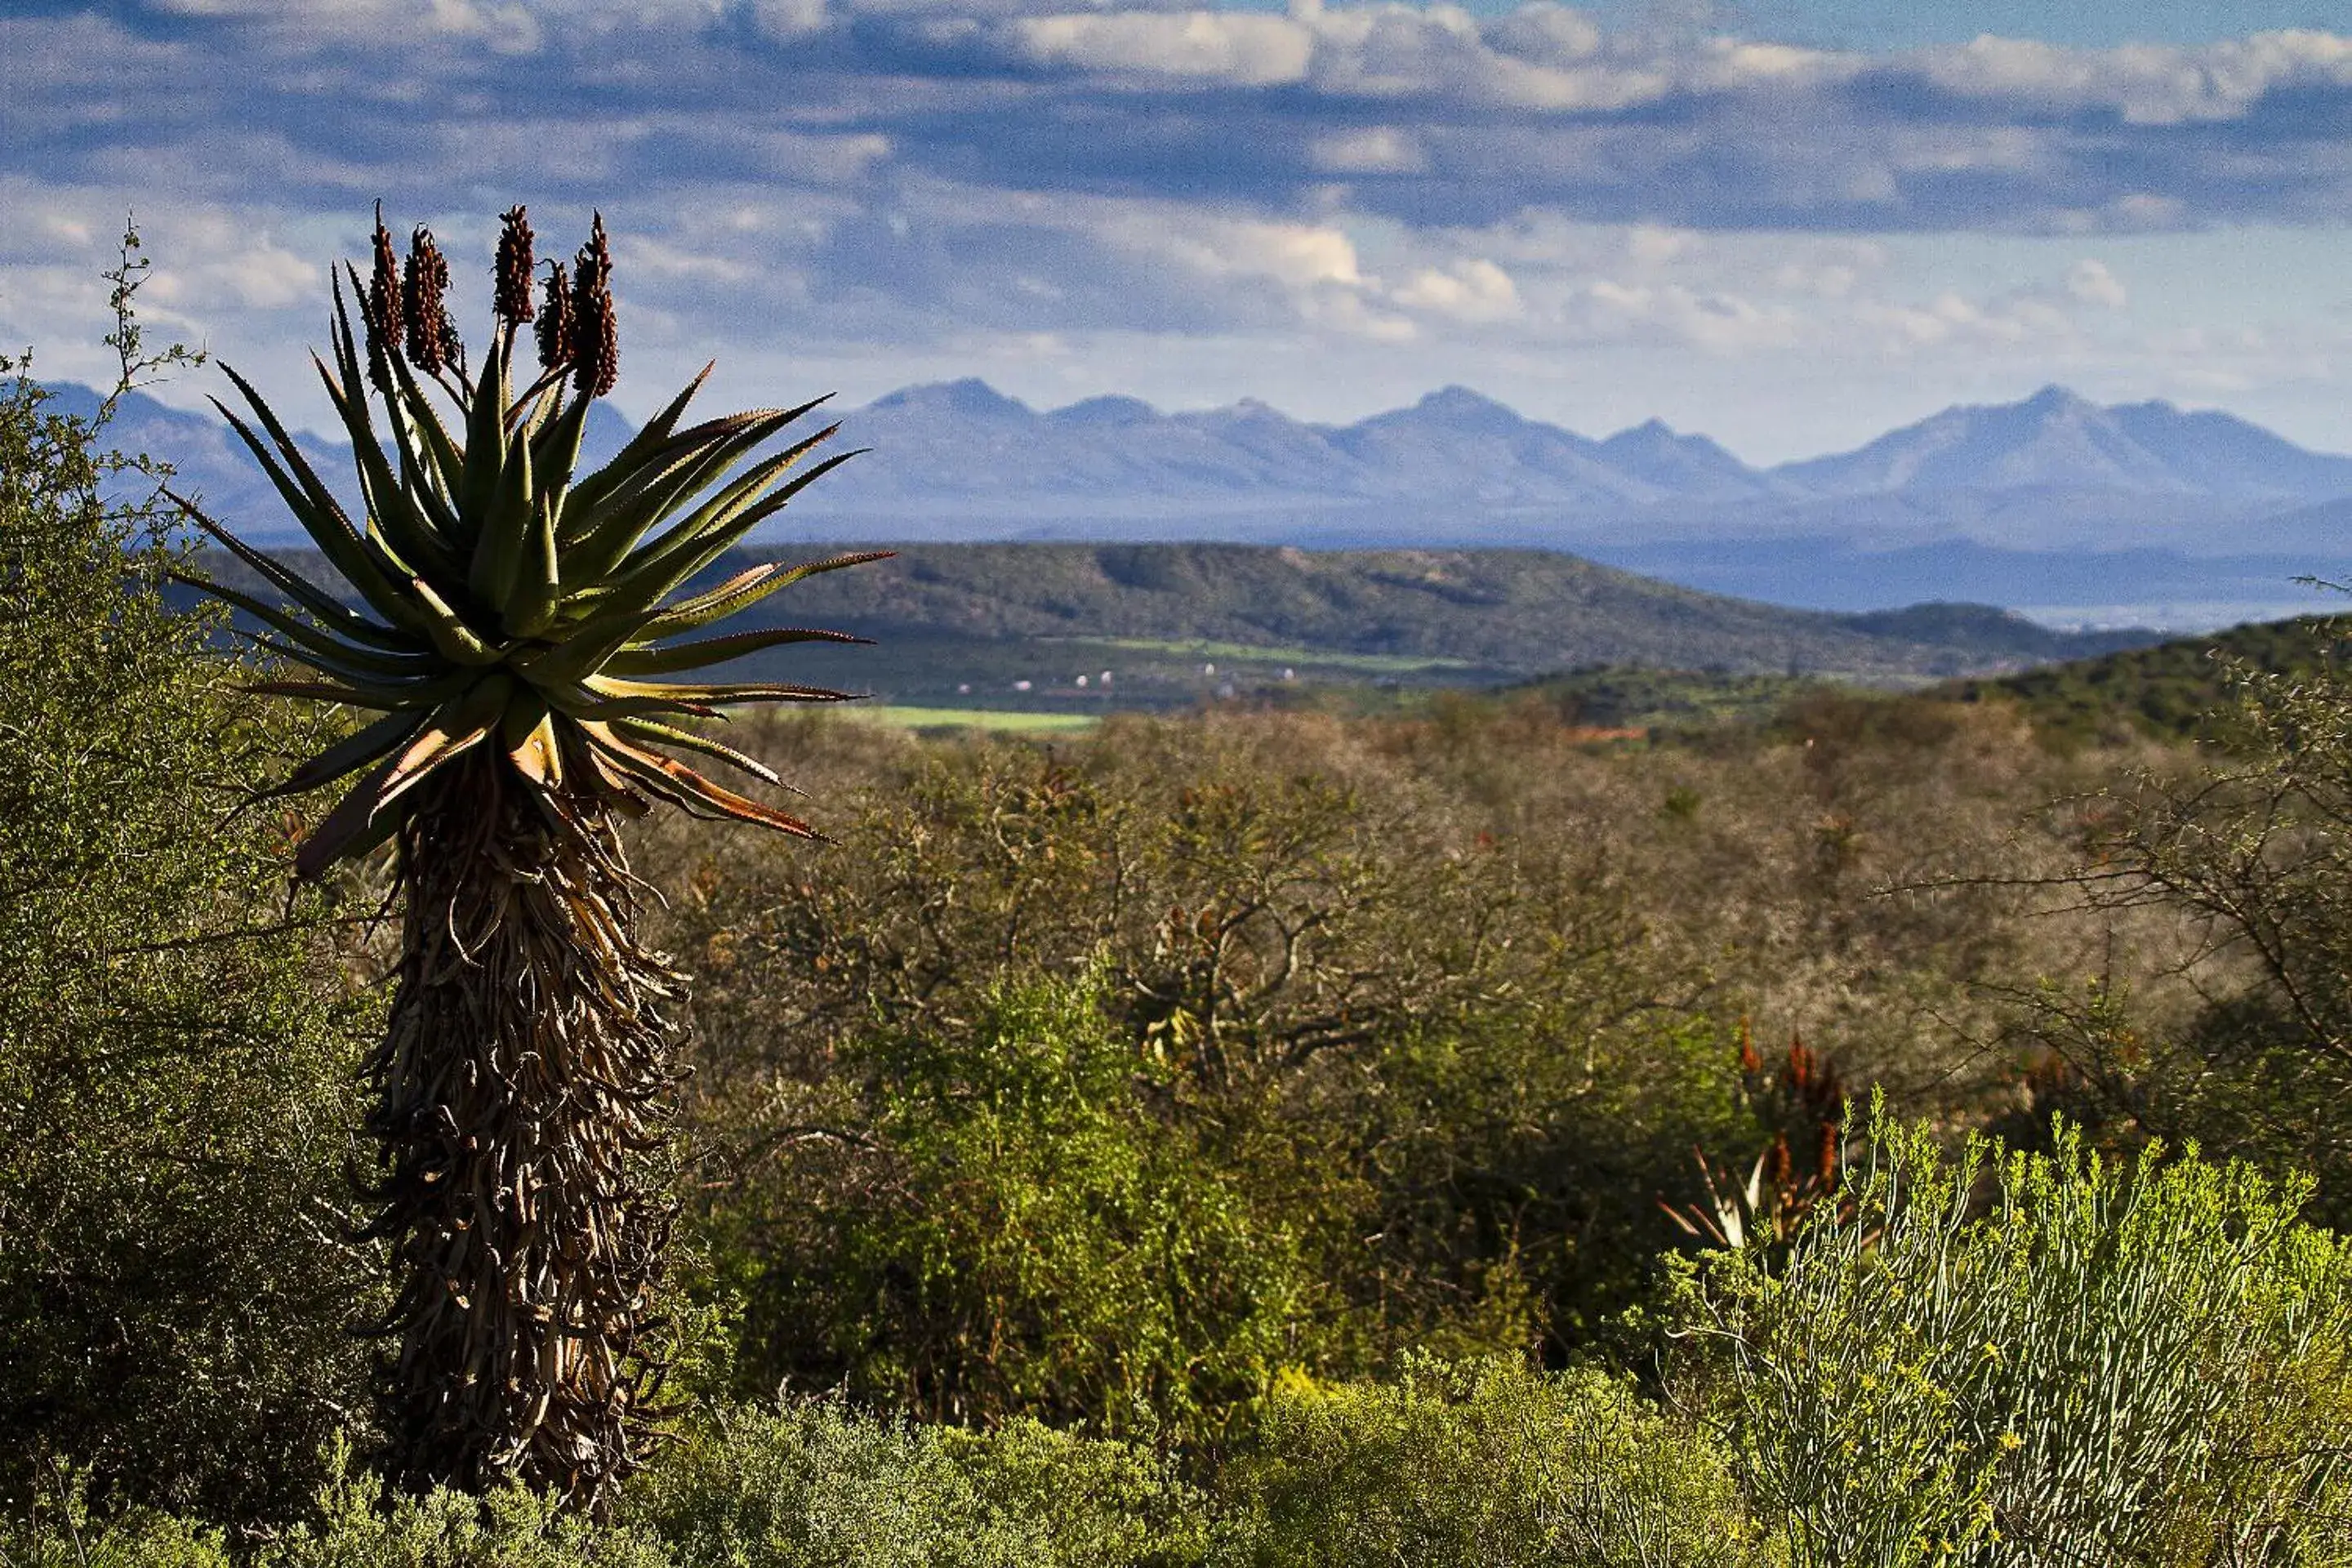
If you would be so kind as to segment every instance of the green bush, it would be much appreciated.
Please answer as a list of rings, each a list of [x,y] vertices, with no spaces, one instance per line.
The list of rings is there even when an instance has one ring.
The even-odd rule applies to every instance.
[[[856,1414],[835,1400],[799,1400],[766,1411],[738,1407],[711,1417],[635,1483],[625,1504],[627,1520],[667,1541],[681,1568],[1170,1568],[1201,1560],[1206,1531],[1200,1500],[1146,1452],[1113,1442],[1076,1437],[1023,1421],[985,1436]]]
[[[663,1543],[646,1531],[626,1524],[595,1523],[561,1511],[555,1499],[512,1487],[480,1498],[440,1489],[418,1497],[387,1492],[374,1475],[348,1469],[348,1449],[337,1445],[327,1479],[315,1499],[315,1517],[239,1557],[250,1568],[672,1568],[674,1560]],[[200,1558],[187,1568],[212,1568]]]
[[[1652,1564],[1729,1565],[1756,1562],[1759,1532],[1741,1505],[1726,1454],[1614,1379],[1596,1372],[1542,1373],[1505,1357],[1455,1364],[1413,1356],[1391,1384],[1286,1387],[1267,1410],[1259,1454],[1236,1468],[1236,1559],[1265,1568],[1343,1568],[1391,1562],[1428,1568],[1623,1568]]]
[[[2187,1142],[2279,1172],[2309,1171],[2318,1179],[2313,1215],[2340,1227],[2352,1223],[2352,908],[2343,895],[2352,873],[2352,647],[2342,618],[2273,629],[2260,639],[2234,638],[2252,658],[2207,661],[2221,689],[2210,726],[2223,742],[2196,772],[2143,770],[2069,807],[2081,816],[2084,862],[2076,886],[2139,951],[2138,975],[2112,963],[2086,986],[2040,985],[2021,1010],[2020,1030],[2052,1058],[2044,1079],[2053,1104],[2112,1137]]]
[[[95,1513],[86,1503],[87,1475],[51,1467],[31,1510],[0,1521],[0,1563],[9,1568],[1177,1568],[1207,1563],[1212,1532],[1206,1500],[1174,1478],[1168,1462],[1138,1447],[1076,1436],[1021,1420],[987,1435],[858,1414],[835,1400],[793,1400],[767,1410],[729,1406],[698,1413],[624,1496],[616,1519],[593,1521],[562,1512],[554,1500],[514,1487],[482,1499],[440,1489],[420,1497],[387,1492],[377,1476],[351,1468],[348,1444],[331,1444],[307,1517],[289,1527],[240,1539],[182,1515],[134,1505]]]
[[[243,1519],[299,1500],[329,1432],[365,1419],[364,1350],[347,1331],[367,1297],[366,1270],[340,1241],[352,1002],[326,963],[319,923],[285,908],[279,816],[234,807],[296,740],[283,723],[257,723],[205,647],[217,621],[175,613],[163,597],[150,474],[104,454],[101,429],[53,413],[22,367],[0,362],[0,1497],[23,1506],[52,1455],[90,1465],[92,1489]]]
[[[1723,1397],[1758,1508],[1780,1522],[1794,1563],[1841,1567],[1951,1561],[1964,1564],[2342,1563],[2352,1531],[2352,1245],[2295,1219],[2307,1187],[2274,1188],[2248,1167],[2147,1155],[2128,1169],[2085,1151],[2077,1132],[2061,1129],[2055,1154],[2009,1153],[1979,1142],[1947,1159],[1925,1132],[1880,1122],[1873,1167],[1843,1212],[1828,1212],[1797,1238],[1782,1270],[1768,1275],[1754,1254],[1722,1257],[1694,1285],[1703,1337],[1725,1352]]]
[[[89,1474],[51,1458],[29,1469],[26,1477],[27,1494],[21,1506],[0,1515],[0,1563],[11,1568],[230,1568],[231,1560],[220,1530],[143,1506],[121,1507],[103,1516],[94,1514],[88,1500]]]
[[[856,1118],[870,1146],[857,1152],[862,1203],[808,1213],[805,1224],[770,1232],[753,1330],[803,1357],[803,1375],[940,1420],[993,1420],[1025,1410],[1119,1430],[1168,1419],[1212,1431],[1260,1392],[1317,1282],[1297,1242],[1297,1223],[1240,1185],[1233,1157],[1204,1148],[1202,1127],[1167,1112],[1168,1074],[1118,1031],[1104,1013],[1099,978],[1002,984],[962,1026],[887,1035],[855,1045],[843,1064],[867,1096]],[[829,1346],[838,1362],[811,1363]]]

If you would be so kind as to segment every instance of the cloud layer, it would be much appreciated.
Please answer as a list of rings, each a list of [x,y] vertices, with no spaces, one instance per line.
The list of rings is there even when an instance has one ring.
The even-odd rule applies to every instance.
[[[1297,4],[1289,14],[1024,0],[119,0],[19,9],[0,23],[0,323],[11,336],[84,314],[94,245],[132,207],[171,262],[150,300],[232,340],[311,335],[320,265],[352,249],[370,203],[436,224],[452,246],[486,245],[490,214],[517,198],[565,225],[609,209],[640,341],[677,360],[709,345],[954,369],[961,353],[1048,361],[1152,342],[1171,365],[1220,344],[1509,356],[1605,344],[1735,360],[1835,342],[1888,365],[1922,353],[2032,344],[2046,357],[2095,343],[2134,310],[2133,284],[2099,250],[2123,236],[2333,223],[2352,207],[2352,37],[2294,30],[2192,47],[2073,49],[2005,38],[1874,56],[1683,31],[1614,35],[1550,0],[1482,17],[1448,5]],[[1992,285],[1923,290],[1888,268],[1890,240],[1985,233],[2043,237],[2049,266]]]

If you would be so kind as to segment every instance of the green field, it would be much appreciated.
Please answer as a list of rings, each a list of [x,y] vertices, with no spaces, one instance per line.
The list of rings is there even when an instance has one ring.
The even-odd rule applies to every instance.
[[[1403,675],[1443,670],[1475,670],[1482,668],[1471,659],[1431,656],[1359,654],[1297,647],[1265,646],[1219,640],[1132,637],[1042,638],[1035,640],[1047,644],[1065,643],[1213,660],[1316,667],[1380,675]]]
[[[909,729],[971,729],[1035,734],[1079,732],[1092,728],[1100,721],[1091,714],[911,706],[890,704],[852,704],[838,710],[864,721]]]

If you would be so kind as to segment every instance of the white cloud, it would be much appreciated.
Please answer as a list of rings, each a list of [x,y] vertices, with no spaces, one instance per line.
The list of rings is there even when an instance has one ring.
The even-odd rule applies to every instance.
[[[1496,19],[1486,31],[1492,47],[1536,64],[1562,65],[1585,60],[1599,51],[1604,39],[1601,27],[1585,13],[1543,0],[1536,0]]]
[[[1604,278],[1591,282],[1572,300],[1568,320],[1582,335],[1602,340],[1628,338],[1694,348],[1711,354],[1728,355],[1790,347],[1807,337],[1801,316],[1784,303],[1760,301],[1736,293],[1697,290],[1675,283],[1626,282]]]
[[[1429,160],[1418,139],[1408,132],[1391,127],[1373,127],[1334,132],[1316,137],[1311,144],[1310,159],[1317,169],[1336,174],[1415,174],[1426,171]]]
[[[1422,268],[1391,296],[1395,303],[1465,322],[1486,323],[1514,319],[1523,314],[1523,304],[1511,276],[1490,259],[1474,257],[1451,263],[1443,268]]]
[[[2087,258],[2077,261],[2070,270],[2065,282],[2066,292],[2077,301],[2109,309],[2123,309],[2128,302],[2127,290],[2103,261]]]
[[[2130,124],[2158,126],[2240,119],[2266,94],[2284,89],[2352,87],[2352,39],[2318,30],[2288,30],[2186,47],[2133,44],[2107,49],[2075,49],[2032,40],[1983,36],[1965,46],[1919,51],[1913,58],[1928,81],[1950,93],[2050,109],[2111,109]]]
[[[751,13],[755,27],[765,37],[786,42],[796,41],[823,29],[833,17],[826,0],[754,0]]]
[[[1353,289],[1364,282],[1355,247],[1344,232],[1333,227],[1304,224],[1258,221],[1133,207],[1108,212],[1096,231],[1105,240],[1130,251],[1173,261],[1204,277],[1262,277],[1295,289],[1331,286]]]
[[[102,14],[0,16],[0,342],[102,329],[102,303],[76,309],[126,207],[139,210],[160,265],[152,303],[189,336],[290,347],[316,337],[323,267],[358,244],[376,195],[400,222],[434,221],[455,253],[485,253],[497,208],[521,198],[568,244],[601,204],[621,246],[635,366],[673,350],[689,370],[714,347],[782,359],[812,343],[838,361],[950,369],[966,349],[1064,362],[1116,339],[1119,374],[1181,361],[1197,389],[1218,363],[1236,392],[1282,363],[1391,363],[1433,384],[1516,364],[1538,381],[1641,364],[1763,383],[1799,360],[1877,385],[2059,377],[2066,365],[2125,362],[2257,384],[2325,331],[2189,335],[2183,315],[2262,315],[2271,302],[2202,299],[2134,247],[2258,225],[2308,233],[2352,206],[2352,39],[2305,30],[2183,47],[2079,50],[2014,39],[1865,57],[1743,37],[1724,22],[1609,33],[1586,13],[1540,0],[1501,15],[1383,1],[1233,13],[1180,0],[113,0]],[[2041,235],[2002,268],[1937,269],[1916,247]],[[2314,258],[2290,309],[2323,325],[2336,304]]]
[[[1111,73],[1161,77],[1202,77],[1257,87],[1303,80],[1314,50],[1314,36],[1307,26],[1286,17],[1193,10],[1178,13],[1127,12],[1058,15],[1021,18],[1013,26],[1024,55],[1036,62]]]

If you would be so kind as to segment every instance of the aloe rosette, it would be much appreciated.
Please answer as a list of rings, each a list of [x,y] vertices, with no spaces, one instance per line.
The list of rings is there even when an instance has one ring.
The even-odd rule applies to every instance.
[[[810,575],[877,558],[865,553],[802,565],[761,564],[688,596],[679,591],[850,452],[790,472],[838,429],[830,426],[757,461],[746,461],[824,401],[736,414],[678,427],[709,367],[599,469],[575,474],[587,413],[612,376],[609,264],[600,219],[573,280],[553,269],[537,375],[517,394],[511,385],[520,329],[531,320],[528,227],[519,208],[509,215],[501,260],[520,257],[521,288],[503,265],[494,342],[478,378],[467,379],[433,282],[446,274],[428,235],[419,230],[401,307],[394,309],[389,237],[379,226],[377,279],[364,289],[365,343],[356,338],[340,281],[335,289],[332,364],[313,361],[355,453],[364,516],[354,521],[251,384],[229,371],[254,422],[218,404],[311,540],[362,603],[355,608],[183,504],[200,527],[291,602],[284,606],[210,581],[191,580],[268,627],[260,644],[324,678],[257,683],[256,692],[337,702],[382,716],[291,773],[278,790],[306,792],[370,768],[302,847],[297,868],[308,877],[385,842],[420,784],[478,747],[493,747],[558,810],[583,799],[642,811],[652,799],[805,836],[808,826],[718,784],[672,753],[698,752],[774,784],[777,776],[761,761],[682,724],[743,703],[836,701],[846,693],[790,683],[657,681],[788,643],[857,641],[839,632],[785,627],[690,637]],[[446,426],[427,388],[444,391],[458,419]],[[381,393],[386,445],[362,380]]]

